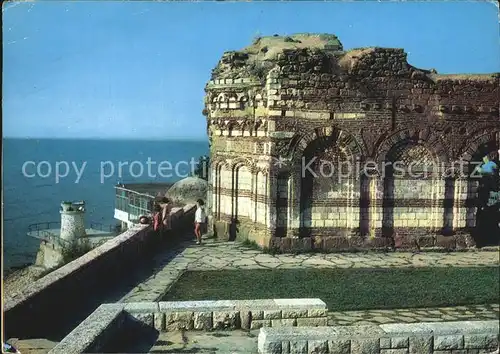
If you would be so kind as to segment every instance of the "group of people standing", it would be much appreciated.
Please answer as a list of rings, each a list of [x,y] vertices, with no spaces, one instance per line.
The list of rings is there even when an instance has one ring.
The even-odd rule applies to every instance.
[[[172,207],[172,204],[170,199],[166,197],[162,197],[155,201],[153,209],[153,227],[155,231],[162,233],[171,229],[170,215]]]
[[[171,221],[170,216],[172,208],[172,203],[170,199],[166,197],[160,197],[155,200],[153,208],[153,229],[163,235],[167,231],[171,229]],[[197,208],[195,214],[194,232],[196,239],[196,244],[201,244],[203,234],[207,233],[207,216],[205,211],[204,202],[202,199],[198,199],[196,204]]]

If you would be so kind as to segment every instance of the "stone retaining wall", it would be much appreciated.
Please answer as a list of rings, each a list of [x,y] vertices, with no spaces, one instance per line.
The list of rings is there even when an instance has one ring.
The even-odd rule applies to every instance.
[[[88,303],[96,296],[111,288],[113,284],[134,268],[145,256],[155,251],[155,247],[160,240],[159,235],[153,231],[149,225],[137,225],[94,249],[77,259],[48,274],[21,291],[4,300],[5,338],[27,336],[35,336],[39,337],[47,334],[47,318],[55,322],[64,316],[68,316],[82,307],[88,308]],[[172,219],[172,239],[184,235],[186,228],[191,228],[194,218],[195,205],[188,205],[183,208],[174,208],[171,213]]]
[[[120,335],[120,330],[130,322],[137,322],[160,331],[193,330],[213,330],[256,329],[264,327],[301,326],[325,326],[327,322],[327,308],[325,303],[319,299],[264,299],[258,300],[189,301],[185,302],[152,302],[103,304],[81,323],[56,346],[48,354],[56,354],[95,353],[101,351]]]
[[[257,329],[263,327],[298,326],[327,326],[327,308],[325,303],[319,299],[263,299],[261,300],[246,300],[202,301],[143,303],[129,303],[125,304],[125,310],[135,317],[160,331],[181,330],[246,329]]]
[[[460,322],[423,323],[407,324],[390,324],[375,326],[348,326],[305,328],[261,328],[258,340],[258,349],[260,354],[287,354],[291,353],[340,354],[481,354],[492,353],[498,350],[499,334],[499,326],[498,321],[464,321]]]

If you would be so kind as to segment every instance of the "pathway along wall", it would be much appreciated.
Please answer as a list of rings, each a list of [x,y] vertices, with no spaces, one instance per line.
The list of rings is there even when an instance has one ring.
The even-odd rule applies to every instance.
[[[407,54],[401,49],[367,48],[344,51],[336,36],[303,34],[289,37],[263,37],[241,51],[224,53],[206,87],[205,107],[211,150],[211,206],[214,228],[219,237],[249,239],[263,246],[286,250],[315,248],[337,250],[358,248],[413,247],[465,248],[474,245],[475,241],[470,235],[476,227],[479,179],[471,176],[475,161],[480,162],[485,154],[497,159],[500,146],[499,89],[500,75],[439,75],[432,71],[415,68],[407,62]],[[500,232],[497,226],[489,243],[499,244]]]

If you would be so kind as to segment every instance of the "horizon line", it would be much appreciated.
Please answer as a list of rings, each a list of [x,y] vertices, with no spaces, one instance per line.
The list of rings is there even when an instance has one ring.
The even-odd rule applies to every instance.
[[[118,141],[191,141],[208,142],[208,137],[177,137],[155,138],[141,138],[107,137],[45,137],[34,137],[28,136],[24,137],[18,136],[3,136],[2,140],[8,139],[15,140],[95,140]]]

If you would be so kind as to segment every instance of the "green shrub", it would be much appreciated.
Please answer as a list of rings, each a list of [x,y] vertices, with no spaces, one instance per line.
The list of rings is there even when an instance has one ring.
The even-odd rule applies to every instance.
[[[62,256],[62,264],[66,264],[80,257],[88,252],[93,249],[91,242],[88,238],[81,238],[66,242],[62,246],[61,252]]]
[[[210,161],[210,160],[209,156],[204,155],[206,156],[201,156],[193,172],[193,176],[201,178],[205,180],[208,180],[208,172]]]

